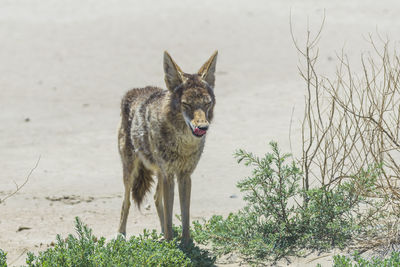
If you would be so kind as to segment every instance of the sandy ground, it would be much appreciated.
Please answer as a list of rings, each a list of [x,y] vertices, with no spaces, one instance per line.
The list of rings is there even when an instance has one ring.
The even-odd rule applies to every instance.
[[[57,233],[64,235],[73,231],[73,217],[78,216],[92,227],[96,235],[113,236],[117,230],[123,190],[120,159],[117,150],[116,130],[119,119],[119,103],[124,92],[133,87],[152,85],[163,86],[162,52],[168,50],[185,72],[195,72],[214,50],[219,49],[216,89],[217,102],[215,120],[208,135],[205,152],[193,176],[191,219],[207,218],[214,214],[227,214],[240,208],[243,204],[240,193],[235,186],[237,181],[249,174],[249,170],[237,164],[232,156],[235,149],[242,148],[261,154],[267,152],[269,140],[277,140],[284,151],[289,151],[289,127],[293,108],[292,140],[294,154],[299,152],[300,123],[305,86],[297,71],[299,58],[292,42],[289,30],[289,16],[291,11],[296,39],[304,44],[307,22],[315,33],[326,10],[326,22],[320,43],[319,72],[328,75],[335,69],[335,54],[344,47],[356,69],[361,52],[367,51],[368,45],[364,37],[377,31],[393,40],[400,40],[398,12],[400,8],[400,1],[375,1],[371,0],[325,1],[316,0],[296,1],[277,0],[239,1],[100,1],[0,0],[0,199],[14,190],[14,182],[20,185],[40,155],[41,160],[26,186],[16,195],[0,206],[0,248],[7,251],[10,266],[24,264],[25,252],[43,250],[54,240]],[[146,228],[159,228],[157,214],[150,194],[141,212],[132,208],[128,223],[128,234],[139,234]],[[314,265],[318,262],[326,266],[331,265],[331,256],[308,262],[314,257],[293,259],[291,265],[296,266]],[[179,213],[178,201],[175,199],[175,213]],[[21,226],[30,229],[18,231]]]

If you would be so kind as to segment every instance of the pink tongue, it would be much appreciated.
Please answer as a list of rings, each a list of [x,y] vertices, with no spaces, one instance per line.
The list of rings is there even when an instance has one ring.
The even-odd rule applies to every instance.
[[[203,135],[207,132],[204,130],[202,130],[196,127],[194,130],[194,133],[197,135]]]

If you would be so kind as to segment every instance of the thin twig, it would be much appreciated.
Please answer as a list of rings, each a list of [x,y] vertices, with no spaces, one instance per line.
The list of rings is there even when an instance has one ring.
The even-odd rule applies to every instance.
[[[18,192],[20,191],[20,189],[24,187],[27,183],[28,182],[31,175],[36,168],[37,168],[41,158],[41,156],[39,156],[37,161],[34,167],[31,169],[29,173],[26,177],[24,182],[20,185],[19,185],[14,181],[16,188],[12,193],[8,194],[5,198],[1,199],[0,200],[0,204],[5,202],[6,200],[14,195]]]

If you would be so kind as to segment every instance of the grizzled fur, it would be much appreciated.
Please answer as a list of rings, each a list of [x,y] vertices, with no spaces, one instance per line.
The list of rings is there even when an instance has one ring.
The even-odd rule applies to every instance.
[[[174,176],[178,182],[183,228],[183,240],[186,245],[189,239],[189,216],[191,181],[191,176],[201,156],[205,142],[205,136],[213,116],[213,109],[215,104],[214,87],[217,52],[215,52],[196,74],[184,74],[166,51],[164,57],[164,64],[165,80],[168,90],[155,87],[147,87],[128,91],[122,99],[121,108],[121,120],[118,137],[120,153],[123,165],[123,174],[125,193],[121,214],[119,232],[125,234],[131,194],[134,201],[139,207],[145,195],[150,189],[153,182],[153,176],[157,176],[157,188],[154,198],[162,229],[166,239],[172,239],[172,210],[174,191]]]

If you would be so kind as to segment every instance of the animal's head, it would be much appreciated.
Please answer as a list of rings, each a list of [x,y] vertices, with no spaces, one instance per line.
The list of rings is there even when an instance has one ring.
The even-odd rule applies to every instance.
[[[171,93],[171,105],[173,109],[181,113],[187,125],[195,137],[203,137],[206,133],[213,116],[213,110],[215,103],[214,89],[216,61],[218,52],[216,51],[209,59],[199,70],[196,74],[189,74],[182,72],[178,65],[173,60],[167,51],[164,54],[164,63],[165,81],[168,89]]]

